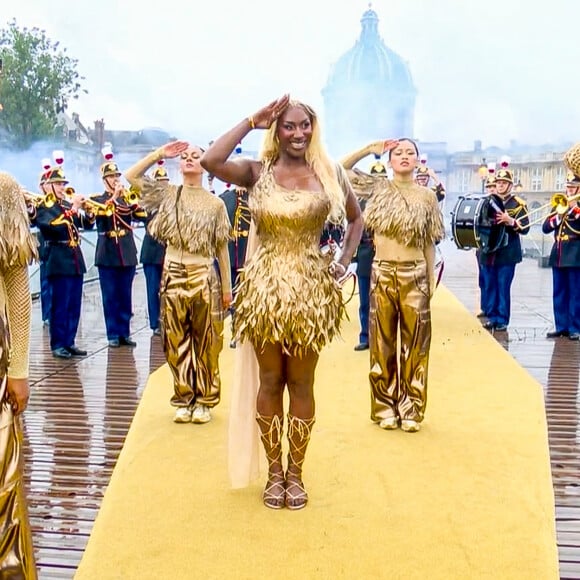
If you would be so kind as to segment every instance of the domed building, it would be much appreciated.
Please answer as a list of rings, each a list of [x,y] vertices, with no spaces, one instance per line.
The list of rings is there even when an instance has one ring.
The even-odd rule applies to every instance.
[[[324,103],[325,120],[324,135],[329,150],[333,156],[340,156],[369,142],[383,138],[413,137],[416,91],[408,65],[403,58],[385,45],[378,31],[379,16],[370,6],[361,19],[362,30],[359,38],[353,47],[341,57],[333,66],[326,86],[322,91]]]

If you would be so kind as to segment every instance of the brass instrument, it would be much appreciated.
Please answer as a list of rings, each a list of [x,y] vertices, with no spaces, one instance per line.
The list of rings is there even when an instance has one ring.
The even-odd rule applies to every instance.
[[[114,212],[114,208],[109,204],[104,204],[96,201],[89,197],[82,200],[82,204],[84,211],[93,211],[97,210],[102,212],[107,216],[112,216]]]
[[[580,194],[569,197],[563,193],[554,193],[551,198],[550,201],[530,211],[522,217],[515,221],[520,225],[520,221],[525,217],[530,218],[531,215],[540,214],[536,217],[535,217],[528,222],[530,226],[543,222],[550,214],[554,212],[559,215],[564,215],[568,210],[570,201],[575,201],[580,199]],[[545,211],[547,207],[551,208],[547,214]]]
[[[41,204],[44,199],[44,196],[38,195],[25,191],[23,191],[23,196],[27,204],[31,204],[32,206],[37,207]]]
[[[132,186],[127,190],[123,190],[122,196],[129,205],[133,205],[137,204],[140,200],[140,191]]]
[[[56,196],[53,192],[50,192],[45,195],[44,199],[44,203],[47,208],[53,207],[57,201],[57,197]]]

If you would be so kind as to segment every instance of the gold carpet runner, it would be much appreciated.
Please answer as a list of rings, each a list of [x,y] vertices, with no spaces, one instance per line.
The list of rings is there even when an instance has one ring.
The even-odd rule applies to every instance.
[[[303,512],[271,511],[261,505],[262,482],[235,492],[228,487],[226,447],[229,393],[234,351],[225,346],[221,362],[225,396],[210,425],[174,425],[169,400],[172,382],[165,366],[151,376],[115,469],[76,578],[80,580],[131,579],[273,579],[388,578],[393,580],[558,579],[553,498],[542,387],[522,369],[445,288],[439,288],[433,302],[434,333],[431,353],[429,395],[426,420],[420,433],[384,432],[369,421],[368,352],[354,352],[358,330],[356,297],[349,305],[350,320],[345,327],[342,341],[335,341],[322,354],[316,377],[317,420],[304,469],[310,504]]]

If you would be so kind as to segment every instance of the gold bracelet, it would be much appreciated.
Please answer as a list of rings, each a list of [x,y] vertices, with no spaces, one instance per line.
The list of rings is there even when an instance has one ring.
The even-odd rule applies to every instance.
[[[247,119],[250,125],[251,129],[255,129],[255,124],[253,118],[253,116],[249,116]]]

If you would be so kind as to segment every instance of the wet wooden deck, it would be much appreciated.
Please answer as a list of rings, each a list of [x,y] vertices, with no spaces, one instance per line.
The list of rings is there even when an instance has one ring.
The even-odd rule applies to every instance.
[[[41,579],[72,578],[85,546],[107,485],[149,374],[164,362],[159,338],[152,336],[147,323],[144,278],[139,272],[134,287],[135,309],[132,327],[138,346],[134,348],[108,349],[97,283],[86,285],[81,326],[77,343],[89,351],[89,356],[77,361],[61,361],[51,357],[47,329],[42,328],[39,302],[35,301],[31,361],[32,398],[24,420],[26,440],[26,477],[29,489],[31,519]],[[549,340],[544,335],[552,326],[551,295],[551,270],[538,267],[536,260],[526,259],[518,268],[512,294],[512,321],[508,332],[497,333],[496,338],[543,386],[545,393],[556,504],[561,577],[565,579],[580,578],[580,465],[578,427],[578,391],[580,367],[580,344],[565,339]],[[457,250],[452,243],[446,243],[444,282],[472,312],[477,313],[479,297],[474,253]]]

